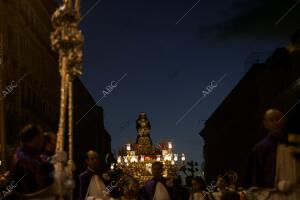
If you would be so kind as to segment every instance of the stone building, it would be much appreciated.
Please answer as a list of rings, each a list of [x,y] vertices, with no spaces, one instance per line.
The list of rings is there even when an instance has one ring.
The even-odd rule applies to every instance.
[[[57,6],[54,0],[32,0],[28,1],[12,0],[0,0],[0,90],[0,122],[1,156],[2,164],[6,165],[8,161],[7,157],[17,144],[19,131],[26,123],[33,122],[41,124],[45,130],[57,131],[59,115],[60,89],[60,77],[58,69],[57,56],[51,49],[50,40],[50,34],[52,30],[51,16]],[[78,163],[79,168],[83,168],[82,164],[83,154],[87,149],[86,147],[92,148],[98,151],[102,159],[106,154],[111,152],[110,146],[111,140],[109,133],[106,131],[103,122],[103,109],[97,106],[79,123],[74,129],[75,141],[74,150],[74,154],[75,162]],[[80,119],[96,103],[78,78],[74,82],[74,122]]]
[[[265,63],[254,64],[240,81],[209,118],[206,122],[203,130],[199,133],[203,138],[205,143],[203,148],[205,177],[209,181],[216,180],[217,176],[224,173],[229,170],[235,170],[241,179],[246,159],[254,145],[266,134],[262,123],[264,110],[271,107],[276,107],[287,113],[289,132],[300,132],[298,122],[300,114],[300,105],[296,104],[300,97],[300,73],[299,38],[296,42],[294,39],[288,49],[284,48],[276,49],[271,56],[267,59]]]

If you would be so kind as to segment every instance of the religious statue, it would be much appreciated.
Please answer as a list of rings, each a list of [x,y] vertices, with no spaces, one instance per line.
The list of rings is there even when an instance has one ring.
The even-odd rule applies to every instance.
[[[136,129],[139,135],[141,136],[145,136],[149,135],[149,133],[151,129],[150,121],[148,119],[146,113],[142,112],[141,114],[140,112],[138,119],[136,121]]]
[[[152,141],[150,137],[150,133],[151,127],[150,122],[147,117],[146,113],[142,112],[143,113],[140,113],[137,120],[136,121],[136,128],[138,135],[137,134],[136,145],[137,145],[139,149],[143,149],[152,147]]]

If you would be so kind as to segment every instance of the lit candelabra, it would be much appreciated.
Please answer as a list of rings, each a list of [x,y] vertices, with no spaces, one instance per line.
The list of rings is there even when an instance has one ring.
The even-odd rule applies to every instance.
[[[136,150],[139,145],[126,144],[126,151],[121,151],[117,159],[117,164],[112,164],[111,167],[112,171],[116,167],[123,170],[139,181],[141,185],[147,180],[151,178],[151,171],[152,163],[157,161],[163,163],[164,167],[163,177],[171,176],[175,176],[179,170],[185,163],[186,158],[184,153],[181,154],[181,162],[179,159],[179,155],[173,153],[173,146],[171,142],[168,142],[167,145],[162,145],[158,148],[157,154],[136,154]]]
[[[72,191],[74,186],[73,177],[74,166],[73,161],[73,79],[77,76],[81,75],[82,71],[82,48],[84,39],[82,34],[78,27],[79,27],[80,18],[80,0],[64,0],[62,5],[53,13],[52,20],[54,30],[51,35],[51,39],[52,49],[58,53],[59,59],[59,70],[61,77],[61,86],[60,90],[61,94],[60,103],[60,116],[57,136],[56,159],[54,159],[56,177],[58,181],[60,199],[69,194],[69,197],[72,198]],[[64,142],[66,127],[66,116],[68,120],[68,124],[67,128],[68,132],[68,153],[65,153],[64,148],[65,140]],[[68,116],[65,115],[68,109]]]

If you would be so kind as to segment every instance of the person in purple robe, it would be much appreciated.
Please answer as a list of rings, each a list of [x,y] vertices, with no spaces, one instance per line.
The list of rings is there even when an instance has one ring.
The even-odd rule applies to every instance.
[[[13,156],[11,174],[11,179],[18,184],[14,189],[14,192],[20,196],[34,196],[34,194],[45,190],[53,185],[54,179],[53,174],[54,168],[52,164],[48,162],[41,158],[41,154],[45,151],[45,140],[41,128],[36,125],[30,124],[25,126],[20,133],[20,138],[21,144]]]
[[[137,198],[139,200],[171,200],[172,198],[171,192],[171,188],[166,185],[166,179],[162,176],[163,170],[163,164],[160,162],[154,162],[152,165],[152,172],[153,178],[145,183],[145,185],[138,191]]]
[[[79,191],[79,200],[85,200],[89,197],[105,199],[109,199],[111,195],[111,191],[106,188],[107,181],[103,179],[100,172],[99,171],[99,160],[98,153],[94,151],[91,150],[86,153],[86,157],[85,161],[87,165],[87,169],[79,175],[80,188]]]
[[[276,168],[277,148],[279,144],[285,143],[287,135],[285,129],[285,120],[280,110],[274,109],[270,109],[265,112],[263,121],[264,127],[268,130],[268,134],[254,147],[248,159],[245,171],[243,183],[243,188],[257,187],[271,189],[275,189],[277,184],[275,180],[276,174]]]

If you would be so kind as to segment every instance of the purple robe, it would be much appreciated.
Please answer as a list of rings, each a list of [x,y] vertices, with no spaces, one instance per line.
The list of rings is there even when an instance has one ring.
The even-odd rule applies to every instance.
[[[153,200],[157,183],[160,182],[165,186],[169,193],[169,197],[170,196],[172,200],[172,198],[171,194],[170,189],[167,185],[166,187],[166,179],[164,178],[159,179],[161,180],[152,179],[146,182],[146,183],[138,192],[137,200]]]
[[[244,176],[243,185],[245,188],[249,188],[253,186],[264,188],[274,189],[275,187],[276,160],[276,156],[277,148],[279,141],[269,135],[264,138],[255,146],[248,159],[248,160]]]
[[[13,181],[17,182],[17,186],[14,191],[23,194],[30,194],[41,190],[51,185],[54,181],[53,174],[54,168],[52,164],[43,160],[40,156],[33,157],[32,153],[28,150],[23,147],[19,147],[16,151],[13,158],[13,163],[11,172]]]
[[[104,181],[100,174],[93,172],[89,169],[87,168],[86,170],[79,175],[80,186],[79,193],[79,200],[85,200],[88,190],[89,185],[92,177],[95,173],[96,174],[100,177],[99,178],[105,183],[103,184],[107,184],[106,181]]]

